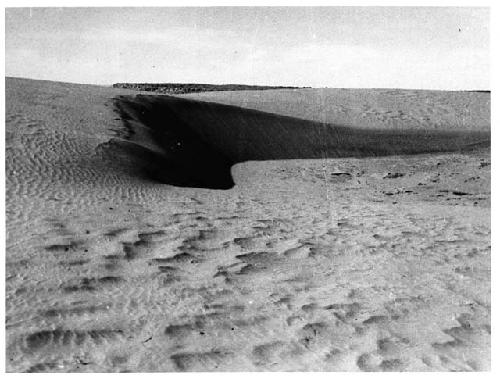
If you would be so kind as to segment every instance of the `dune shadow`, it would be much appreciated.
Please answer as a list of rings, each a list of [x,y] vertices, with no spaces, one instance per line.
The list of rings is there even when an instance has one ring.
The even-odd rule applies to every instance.
[[[239,162],[259,160],[306,159],[400,155],[424,153],[461,151],[490,146],[490,133],[483,131],[456,130],[452,131],[366,129],[335,125],[268,113],[239,107],[168,96],[135,95],[115,98],[115,106],[125,125],[122,139],[130,155],[136,155],[145,176],[160,182],[179,186],[218,189],[228,189],[235,185],[231,176],[231,166]]]

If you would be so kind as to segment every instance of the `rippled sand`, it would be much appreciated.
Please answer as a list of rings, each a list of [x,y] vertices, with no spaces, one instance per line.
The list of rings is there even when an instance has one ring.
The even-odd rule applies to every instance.
[[[6,79],[6,199],[7,203],[6,312],[7,370],[36,372],[185,371],[319,370],[326,371],[407,371],[490,370],[490,148],[461,152],[381,157],[260,161],[241,162],[231,168],[235,186],[227,190],[180,188],[146,179],[138,168],[138,158],[115,143],[127,140],[128,132],[116,109],[115,97],[134,93],[102,87],[16,79]],[[467,127],[486,131],[483,94],[471,105]],[[449,129],[454,127],[445,113],[430,106],[414,112],[435,122],[440,116]],[[266,101],[249,108],[284,114],[281,100],[270,110]],[[384,125],[385,115],[371,116]],[[454,94],[450,109],[458,104]],[[304,110],[304,119],[314,119]]]

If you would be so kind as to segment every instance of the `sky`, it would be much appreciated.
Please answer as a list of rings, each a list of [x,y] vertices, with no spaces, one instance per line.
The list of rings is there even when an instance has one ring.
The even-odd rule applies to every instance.
[[[5,44],[6,76],[107,85],[117,82],[153,82],[236,83],[266,85],[371,88],[402,88],[456,90],[489,89],[489,8],[457,7],[193,7],[183,8],[6,8],[6,37]]]

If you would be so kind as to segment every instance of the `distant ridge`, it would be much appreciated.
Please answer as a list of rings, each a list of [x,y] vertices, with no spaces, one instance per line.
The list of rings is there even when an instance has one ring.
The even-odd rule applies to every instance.
[[[113,84],[113,88],[120,88],[131,89],[141,91],[149,91],[157,93],[170,94],[182,94],[215,91],[227,91],[250,90],[260,90],[283,89],[297,89],[301,87],[283,86],[263,86],[234,84],[224,84],[220,85],[210,84],[182,83],[157,83],[159,84],[151,83],[117,83]]]

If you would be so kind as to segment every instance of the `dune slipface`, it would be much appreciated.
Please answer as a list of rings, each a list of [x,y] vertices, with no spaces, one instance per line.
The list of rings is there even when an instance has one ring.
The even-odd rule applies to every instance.
[[[463,151],[490,146],[490,131],[476,131],[457,128],[451,129],[421,129],[411,128],[401,129],[349,127],[301,119],[232,106],[165,96],[141,96],[125,96],[117,99],[115,103],[127,125],[135,133],[130,139],[138,144],[154,146],[157,157],[153,162],[159,164],[153,168],[148,163],[148,174],[159,181],[176,185],[226,189],[233,185],[230,174],[230,167],[239,162],[255,160],[312,159],[398,155],[435,152]]]
[[[123,89],[8,78],[6,82],[6,365],[9,372],[288,371],[478,371],[490,369],[490,171],[488,94],[441,93],[437,94],[393,90],[392,95],[367,90],[352,97],[347,90],[336,90],[334,98],[316,98],[317,90],[263,92],[244,99],[238,93],[210,95],[233,106],[168,97],[148,96]],[[433,105],[422,105],[419,98],[434,99]],[[336,111],[345,108],[344,123]],[[468,115],[458,112],[468,104]]]

